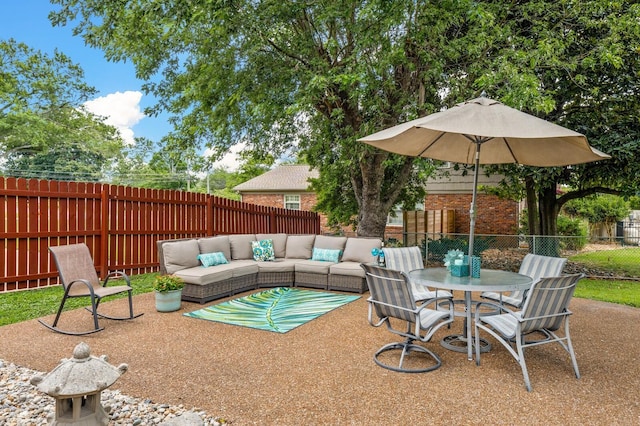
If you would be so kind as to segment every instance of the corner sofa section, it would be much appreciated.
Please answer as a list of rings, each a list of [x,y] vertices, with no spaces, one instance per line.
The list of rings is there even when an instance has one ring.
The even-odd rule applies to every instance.
[[[364,293],[367,288],[361,263],[370,263],[376,261],[371,253],[373,248],[381,248],[381,239],[316,235],[259,234],[240,234],[188,239],[162,240],[157,242],[158,256],[161,274],[174,274],[184,279],[185,285],[182,295],[183,300],[202,303],[250,290],[266,287],[293,286]],[[251,242],[272,240],[274,260],[255,260]],[[222,253],[228,263],[205,267],[197,256],[211,253]],[[336,259],[322,259],[321,253],[337,254],[341,255]]]

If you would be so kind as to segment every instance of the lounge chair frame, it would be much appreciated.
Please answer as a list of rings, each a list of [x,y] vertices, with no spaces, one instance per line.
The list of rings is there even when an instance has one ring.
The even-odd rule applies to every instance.
[[[53,331],[68,335],[84,335],[98,332],[105,329],[99,325],[98,317],[114,320],[128,320],[140,317],[144,313],[134,314],[133,310],[132,295],[133,289],[130,284],[130,278],[123,271],[115,271],[108,274],[103,283],[101,284],[88,248],[84,243],[70,245],[49,247],[49,249],[53,256],[64,291],[63,297],[52,324],[47,323],[41,319],[37,320],[43,325]],[[61,329],[57,326],[67,300],[68,298],[91,297],[91,307],[84,308],[93,314],[94,328],[86,331],[70,331]],[[124,292],[128,292],[129,316],[123,317],[115,317],[99,313],[98,309],[103,298]],[[116,278],[123,279],[127,285],[108,286],[109,281]]]

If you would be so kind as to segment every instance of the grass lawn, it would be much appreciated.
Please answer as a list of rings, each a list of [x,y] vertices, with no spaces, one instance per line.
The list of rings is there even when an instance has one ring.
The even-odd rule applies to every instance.
[[[63,291],[60,286],[41,289],[7,293],[0,293],[0,326],[28,320],[41,317],[55,313],[59,305]],[[609,302],[640,308],[640,281],[624,280],[608,280],[584,279],[578,283],[575,293],[576,297]],[[580,254],[570,257],[571,261],[603,269],[615,270],[617,275],[640,277],[640,263],[634,260],[640,258],[640,248],[625,248],[625,249],[594,252]],[[156,273],[131,276],[131,283],[134,290],[134,295],[152,291],[152,286]],[[77,298],[67,300],[65,310],[73,309],[90,304],[89,298]],[[105,300],[122,297],[126,297],[126,293],[105,298]]]
[[[640,308],[640,282],[628,280],[606,280],[584,279],[578,282],[574,296],[576,297],[627,305],[630,306]]]
[[[63,290],[61,286],[55,286],[39,289],[4,293],[0,293],[0,326],[42,317],[47,315],[54,314],[57,310],[63,295]],[[131,277],[131,284],[134,289],[134,295],[150,292],[154,289],[152,288],[154,277],[158,274],[152,273],[148,274],[136,275]],[[67,299],[64,311],[91,305],[89,297],[83,297],[81,298],[73,298]],[[127,293],[124,293],[104,298],[103,302],[109,300],[114,300],[118,298],[127,297]]]
[[[640,277],[640,248],[621,248],[623,249],[607,250],[581,253],[568,258],[573,262],[584,264],[586,266],[604,270],[612,271],[619,276]]]

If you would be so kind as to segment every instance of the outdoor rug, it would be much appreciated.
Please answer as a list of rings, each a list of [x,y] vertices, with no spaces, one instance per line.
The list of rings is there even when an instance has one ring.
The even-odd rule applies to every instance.
[[[281,333],[285,333],[334,309],[358,299],[360,296],[338,294],[328,292],[304,290],[296,288],[278,287],[222,303],[184,314],[185,316]]]

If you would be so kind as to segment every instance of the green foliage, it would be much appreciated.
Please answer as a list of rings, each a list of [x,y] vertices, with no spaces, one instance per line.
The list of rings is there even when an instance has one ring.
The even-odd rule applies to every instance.
[[[567,203],[564,207],[564,211],[571,215],[580,217],[588,220],[590,224],[601,223],[609,224],[617,222],[628,216],[630,210],[629,205],[622,197],[611,195],[599,195],[597,196],[591,196],[580,199],[573,200]]]
[[[181,277],[174,275],[159,275],[154,279],[153,289],[158,292],[165,292],[179,290],[184,287],[184,281]]]
[[[640,196],[631,196],[629,199],[629,208],[632,210],[640,210]]]
[[[468,255],[469,248],[468,241],[465,239],[443,237],[439,239],[429,239],[427,248],[423,239],[421,246],[423,253],[428,252],[428,259],[431,260],[442,261],[447,253],[452,250],[459,250]],[[494,237],[475,237],[474,241],[473,254],[476,256],[480,256],[483,251],[487,250],[495,239]]]
[[[59,8],[49,15],[54,25],[70,24],[89,46],[102,49],[109,60],[131,60],[140,78],[150,80],[144,87],[160,101],[149,113],[164,110],[175,115],[176,137],[184,146],[206,144],[219,156],[236,143],[247,143],[247,150],[278,156],[294,148],[322,173],[318,184],[321,208],[337,221],[357,224],[360,235],[381,236],[387,214],[403,198],[419,194],[417,175],[425,171],[413,163],[359,144],[357,138],[450,106],[486,91],[493,98],[585,134],[594,146],[614,157],[601,163],[559,168],[506,167],[502,169],[518,185],[528,177],[535,188],[546,235],[552,235],[559,207],[571,198],[615,190],[634,196],[640,184],[638,111],[640,107],[639,57],[636,47],[640,42],[640,9],[632,2],[534,0],[525,2],[467,1],[432,2],[363,0],[355,1],[274,2],[183,0],[168,2],[99,2],[84,0],[52,0]],[[571,193],[554,198],[557,183],[573,188]]]
[[[559,236],[568,237],[566,238],[560,238],[559,241],[561,249],[572,250],[579,250],[583,248],[588,241],[588,230],[584,221],[578,218],[570,218],[560,214],[557,219],[558,233]]]
[[[2,171],[5,175],[23,177],[36,177],[46,179],[92,181],[103,180],[109,172],[109,165],[120,158],[123,143],[114,127],[104,124],[101,118],[89,113],[82,107],[82,103],[95,93],[95,89],[83,82],[84,75],[82,69],[63,54],[57,51],[51,57],[10,39],[5,41],[0,40],[0,117],[0,151],[3,157]]]

